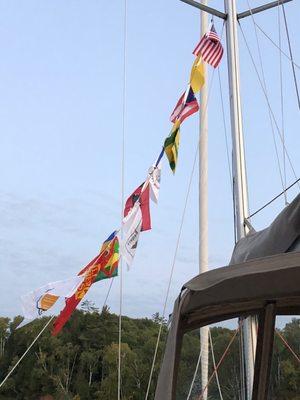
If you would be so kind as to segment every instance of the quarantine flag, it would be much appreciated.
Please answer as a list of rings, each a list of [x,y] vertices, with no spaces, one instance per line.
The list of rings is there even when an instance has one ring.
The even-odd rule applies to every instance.
[[[141,231],[151,230],[151,224],[150,207],[149,203],[150,189],[149,183],[147,181],[143,183],[130,195],[125,204],[124,213],[124,217],[126,217],[131,209],[132,209],[137,200],[139,202],[142,215],[142,222]]]
[[[93,283],[97,280],[114,277],[117,271],[119,256],[119,244],[116,230],[103,244],[100,254],[93,259],[84,269],[79,272],[79,276],[83,275],[83,279],[82,282],[72,296],[66,299],[66,303],[64,308],[54,322],[54,326],[52,332],[53,336],[57,335],[69,319],[72,313],[84,297]]]
[[[191,86],[194,93],[198,93],[201,89],[203,86],[205,82],[204,75],[204,67],[201,56],[198,56],[195,60],[192,67],[190,77],[190,86]]]
[[[178,157],[178,153],[180,138],[180,126],[179,122],[178,122],[173,125],[170,135],[165,139],[164,146],[165,153],[168,159],[170,167],[173,173],[175,173],[177,162]]]
[[[142,225],[142,213],[139,201],[137,200],[134,205],[126,216],[123,220],[122,231],[123,229],[123,239],[121,243],[121,249],[120,251],[127,265],[128,269],[131,267],[134,258],[138,243],[140,233]]]
[[[170,117],[171,122],[175,123],[176,122],[182,123],[186,118],[195,113],[199,110],[199,105],[192,88],[189,84],[186,90],[182,95],[178,101]]]

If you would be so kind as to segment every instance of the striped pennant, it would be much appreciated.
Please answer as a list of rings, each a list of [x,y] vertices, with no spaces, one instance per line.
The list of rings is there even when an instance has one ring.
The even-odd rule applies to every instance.
[[[210,29],[207,33],[206,32],[194,50],[193,53],[196,57],[201,56],[203,60],[215,68],[218,67],[223,55],[224,51],[218,35],[217,34],[213,24]]]
[[[177,121],[181,124],[186,118],[195,113],[199,110],[199,105],[192,88],[189,84],[186,90],[181,96],[176,105],[170,117],[171,122],[175,123]]]

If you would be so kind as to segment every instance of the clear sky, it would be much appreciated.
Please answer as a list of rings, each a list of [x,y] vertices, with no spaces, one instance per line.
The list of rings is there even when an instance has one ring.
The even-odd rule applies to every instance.
[[[1,1],[0,5],[0,269],[0,315],[12,316],[21,312],[19,296],[46,283],[73,276],[96,255],[103,240],[120,225],[121,201],[122,58],[124,1],[89,0]],[[177,0],[141,1],[128,0],[127,87],[125,154],[125,192],[128,196],[145,178],[148,168],[156,158],[171,127],[169,115],[187,83],[193,59],[192,51],[199,38],[199,14],[197,10]],[[134,264],[130,272],[124,271],[124,315],[149,317],[156,312],[161,312],[173,257],[186,193],[198,140],[198,116],[193,116],[182,125],[178,170],[174,177],[164,160],[159,205],[151,205],[153,229],[141,235]],[[265,100],[243,41],[240,34],[241,72],[250,211],[254,211],[281,191],[268,112]],[[232,200],[226,153],[218,77],[215,73],[209,103],[209,258],[211,268],[227,264],[233,245]],[[182,284],[197,273],[198,207],[197,172],[194,177],[172,284],[168,312]],[[284,124],[287,150],[299,175],[299,117],[290,63],[283,57]],[[281,128],[279,53],[262,34],[258,32],[270,101],[278,123]],[[299,0],[286,4],[286,10],[295,60],[300,64]],[[255,17],[258,24],[278,43],[278,11],[272,10]],[[257,230],[265,227],[284,205],[282,198],[251,221]],[[87,297],[101,308],[108,289],[109,280],[93,286]],[[259,68],[253,21],[249,18],[241,22]],[[225,106],[227,129],[229,134],[228,90],[225,54],[220,70]],[[107,303],[117,313],[119,282],[116,278]],[[283,49],[288,51],[284,28],[281,24]],[[293,182],[294,178],[287,162],[287,183]],[[239,12],[247,8],[247,1],[238,1]],[[211,1],[212,6],[223,9],[223,1]],[[222,32],[222,23],[215,20],[217,31]],[[279,156],[282,161],[282,149],[278,140]],[[288,195],[291,200],[297,192],[297,188]],[[262,3],[250,0],[251,7]],[[225,47],[225,34],[222,40]]]

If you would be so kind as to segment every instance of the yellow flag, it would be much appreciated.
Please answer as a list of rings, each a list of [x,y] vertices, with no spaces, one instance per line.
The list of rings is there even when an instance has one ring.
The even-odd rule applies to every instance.
[[[195,60],[192,67],[191,71],[190,80],[190,84],[192,88],[194,93],[195,93],[199,92],[204,84],[205,81],[204,76],[204,65],[199,55]]]

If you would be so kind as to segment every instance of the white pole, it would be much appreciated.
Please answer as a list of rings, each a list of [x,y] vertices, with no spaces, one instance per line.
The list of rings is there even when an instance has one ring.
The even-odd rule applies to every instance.
[[[208,160],[207,156],[208,150],[208,115],[207,111],[208,91],[208,80],[206,64],[204,62],[204,66],[203,70],[205,83],[200,92],[200,110],[199,114],[200,120],[199,159],[199,272],[202,273],[208,271]],[[200,329],[201,357],[201,383],[202,389],[207,386],[208,378],[208,358],[209,334],[208,327],[203,327]],[[206,12],[201,11],[201,37],[207,32],[208,24],[208,17]],[[203,400],[207,400],[207,388],[203,394]],[[202,4],[207,5],[207,0],[203,0]]]
[[[234,187],[236,234],[237,240],[241,239],[247,232],[247,228],[244,223],[245,219],[248,215],[248,202],[247,183],[245,162],[243,132],[240,93],[239,60],[238,53],[237,22],[237,16],[235,0],[225,0],[225,8],[228,15],[226,24],[229,88],[231,120],[233,158],[233,167]],[[245,395],[247,400],[251,400],[252,392],[254,369],[254,362],[256,347],[256,325],[255,318],[248,318],[244,321],[243,330],[243,335],[244,341],[243,346],[245,363],[246,391]]]

